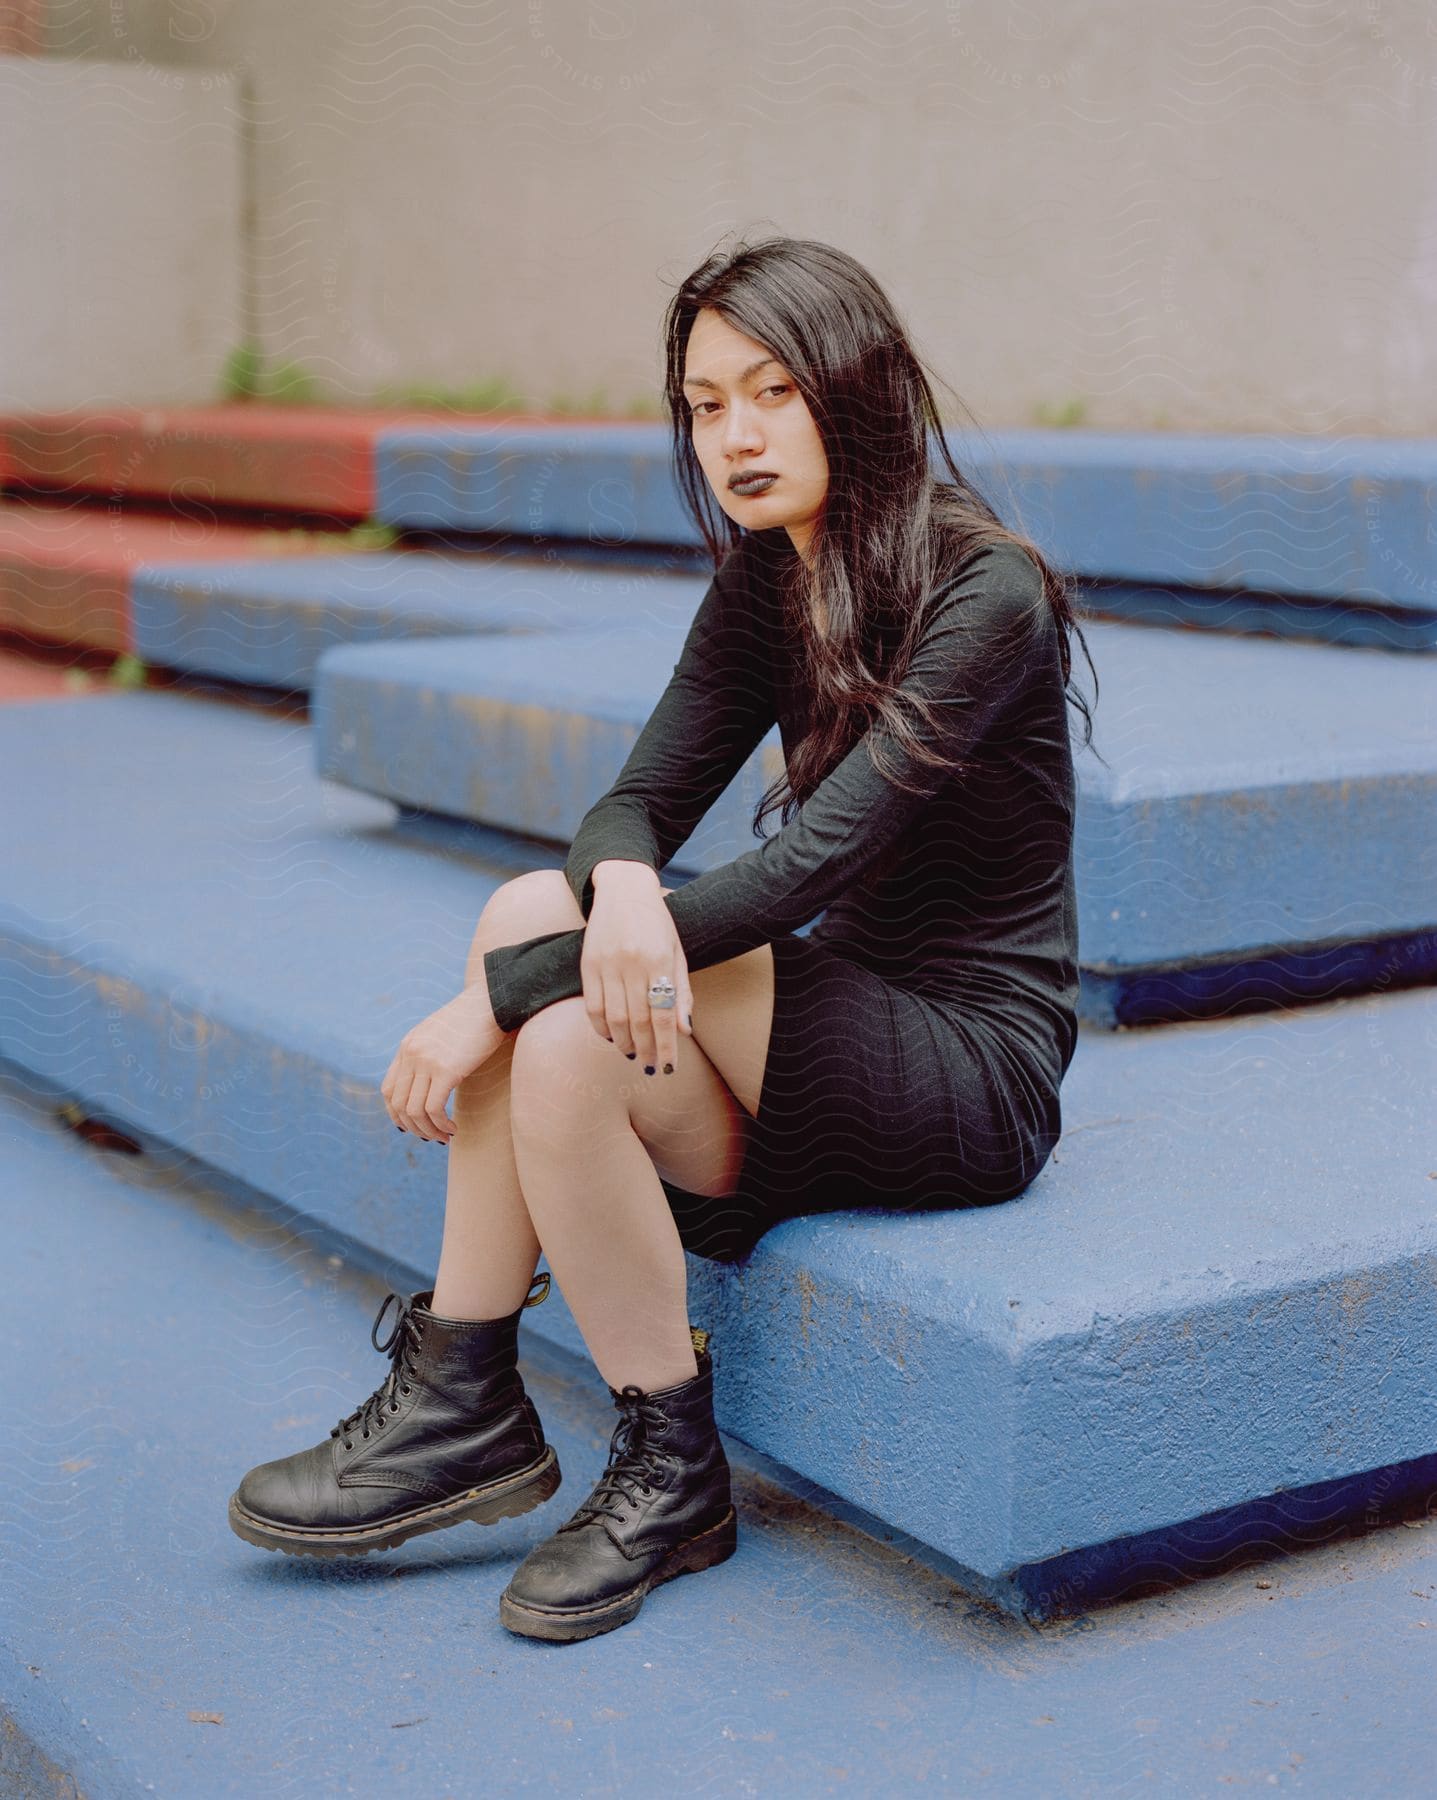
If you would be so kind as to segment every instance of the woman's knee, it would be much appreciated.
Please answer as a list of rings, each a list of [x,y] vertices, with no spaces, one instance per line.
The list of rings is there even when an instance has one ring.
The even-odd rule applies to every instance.
[[[587,1133],[592,1127],[594,1107],[613,1110],[630,1065],[592,1029],[580,995],[561,999],[540,1010],[522,1025],[514,1040],[510,1080],[511,1125],[517,1133],[551,1140],[574,1128]]]
[[[525,872],[501,884],[490,896],[480,914],[480,921],[507,922],[512,917],[524,922],[536,916],[547,918],[558,915],[566,922],[574,918],[582,925],[583,918],[565,875],[561,869],[540,869]],[[559,928],[551,924],[538,927],[542,930]]]
[[[750,1136],[749,1114],[696,1043],[680,1039],[674,1075],[648,1077],[594,1030],[580,996],[562,998],[529,1017],[516,1034],[510,1072],[510,1125],[516,1145],[557,1149],[580,1158],[579,1168],[603,1154],[606,1143],[624,1143],[636,1136],[661,1175],[696,1193],[723,1197],[734,1190]]]
[[[546,932],[582,926],[584,919],[562,870],[548,869],[525,872],[503,883],[492,893],[481,910],[470,949],[466,982],[476,977],[485,950],[503,944],[521,942]]]

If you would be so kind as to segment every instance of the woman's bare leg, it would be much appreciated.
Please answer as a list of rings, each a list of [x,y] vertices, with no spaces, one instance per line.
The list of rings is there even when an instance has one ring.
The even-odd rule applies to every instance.
[[[594,1032],[578,996],[541,1010],[455,1091],[443,1246],[432,1309],[451,1317],[492,1318],[517,1309],[527,1295],[541,1246],[601,1374],[615,1389],[633,1381],[647,1390],[685,1380],[697,1371],[688,1330],[685,1255],[658,1171],[696,1194],[728,1195],[736,1184],[763,1070],[772,1011],[772,969],[766,948],[690,976],[695,993],[695,1038],[679,1037],[675,1074],[650,1077]],[[486,948],[583,923],[563,874],[545,870],[504,885],[484,911],[471,950],[466,980],[479,979]],[[732,1090],[697,1040],[699,1003],[705,1008],[705,1032],[735,1085]]]
[[[451,1108],[455,1129],[448,1147],[446,1204],[440,1260],[431,1305],[435,1314],[460,1319],[495,1319],[516,1311],[527,1297],[542,1247],[529,1215],[516,1168],[510,1123],[510,1070],[516,1038],[512,1033],[481,1067],[456,1087]],[[465,986],[483,977],[483,954],[491,948],[584,921],[561,875],[556,883],[525,877],[500,887],[482,911],[468,955]]]
[[[513,1066],[511,1128],[523,1193],[555,1276],[578,1322],[597,1370],[615,1390],[634,1382],[647,1391],[687,1380],[698,1371],[688,1329],[686,1257],[673,1215],[649,1152],[634,1130],[628,1107],[637,1083],[667,1082],[677,1106],[703,1053],[680,1037],[674,1075],[649,1077],[594,1032],[579,997],[556,1002],[531,1018],[518,1033]]]
[[[515,1164],[509,1114],[510,1069],[516,1040],[511,1034],[496,1053],[456,1089],[451,1107],[456,1128],[447,1149],[447,1194],[441,1254],[431,1307],[436,1314],[451,1318],[485,1320],[503,1317],[518,1309],[526,1298],[542,1250],[526,1205]]]

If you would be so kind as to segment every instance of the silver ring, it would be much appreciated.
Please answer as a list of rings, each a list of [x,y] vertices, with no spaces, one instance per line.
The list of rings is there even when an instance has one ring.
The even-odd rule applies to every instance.
[[[648,991],[649,1002],[652,1009],[673,1009],[676,1004],[676,988],[672,981],[665,977],[660,977],[650,984]]]

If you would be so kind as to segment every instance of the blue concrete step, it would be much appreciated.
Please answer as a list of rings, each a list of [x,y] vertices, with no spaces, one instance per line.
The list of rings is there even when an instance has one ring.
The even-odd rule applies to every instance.
[[[775,1479],[771,1463],[728,1437],[740,1522],[739,1551],[720,1567],[655,1589],[635,1622],[601,1638],[561,1648],[512,1637],[497,1621],[498,1596],[519,1558],[565,1519],[603,1467],[615,1415],[593,1372],[522,1328],[521,1365],[563,1469],[563,1486],[540,1510],[484,1528],[464,1525],[367,1558],[320,1564],[265,1555],[231,1535],[224,1504],[246,1466],[314,1443],[381,1378],[368,1330],[386,1287],[413,1279],[282,1208],[254,1206],[157,1142],[136,1156],[65,1129],[49,1090],[0,1065],[0,1207],[10,1272],[3,1339],[12,1381],[0,1478],[5,1570],[0,1587],[0,1790],[9,1795],[153,1793],[182,1800],[339,1793],[384,1800],[537,1791],[620,1797],[698,1788],[725,1793],[906,1793],[925,1788],[1013,1797],[1110,1792],[1119,1777],[1161,1794],[1294,1781],[1315,1794],[1424,1793],[1437,1542],[1432,1524],[1278,1553],[1185,1587],[1037,1627],[970,1600],[939,1558],[916,1558],[907,1539],[827,1512]]]
[[[1085,633],[1098,678],[1093,751],[1080,748],[1082,717],[1070,707],[1080,792],[1076,849],[1084,1019],[1097,1025],[1207,1016],[1423,979],[1437,969],[1437,728],[1431,667],[1424,659],[1326,646],[1175,633],[1095,622]],[[495,635],[335,648],[322,656],[312,695],[319,769],[326,777],[411,807],[553,841],[566,849],[585,812],[610,785],[672,672],[686,627],[648,616],[529,638]],[[773,728],[676,858],[674,868],[693,875],[755,847],[750,821],[758,797],[784,768],[778,729]],[[1091,705],[1092,677],[1075,649],[1075,682]],[[702,583],[682,582],[696,605]]]
[[[134,652],[147,662],[250,684],[305,691],[312,687],[319,655],[331,646],[460,633],[533,635],[597,621],[649,621],[687,627],[708,584],[696,575],[667,575],[638,567],[545,561],[539,552],[472,554],[404,550],[323,556],[141,567],[135,578],[131,600]]]
[[[28,640],[119,653],[136,651],[132,615],[133,584],[140,569],[161,580],[169,564],[182,562],[196,588],[211,579],[216,566],[262,567],[287,540],[285,534],[217,518],[112,510],[100,504],[59,503],[54,499],[0,499],[0,629]],[[290,560],[300,560],[289,541]]]
[[[1239,589],[1229,590],[1089,579],[1078,582],[1077,603],[1083,614],[1151,626],[1305,641],[1347,648],[1424,653],[1437,650],[1437,613],[1414,607],[1391,608],[1381,605],[1268,594]]]
[[[692,1316],[724,1345],[717,1400],[722,1429],[951,1559],[970,1591],[1028,1612],[1124,1586],[1137,1567],[1185,1567],[1249,1527],[1251,1508],[1301,1509],[1316,1490],[1324,1523],[1428,1480],[1437,1414],[1428,1371],[1437,1348],[1431,1118],[1437,991],[1431,988],[1232,1022],[1083,1036],[1064,1087],[1065,1136],[1046,1169],[1016,1204],[912,1217],[871,1208],[784,1222],[736,1268],[690,1259]],[[0,892],[0,1054],[74,1096],[85,1109],[164,1141],[416,1271],[437,1264],[445,1152],[394,1133],[377,1087],[404,1030],[457,991],[475,920],[491,888],[534,857],[497,833],[444,855],[395,831],[393,806],[316,779],[308,731],[291,721],[167,692],[139,691],[74,707],[42,702],[0,713],[0,757],[10,771]],[[578,1331],[557,1294],[532,1320],[537,1333],[577,1353]]]
[[[1030,532],[1079,581],[1078,604],[1098,617],[1401,650],[1437,651],[1437,598],[1429,557],[1437,440],[1297,439],[1013,430],[981,438],[952,433],[950,447],[1007,520]],[[552,561],[570,560],[582,549],[631,561],[665,557],[680,568],[699,553],[699,539],[672,486],[666,428],[648,424],[397,423],[387,430],[342,416],[299,424],[302,441],[266,443],[258,462],[240,450],[234,408],[227,426],[197,417],[194,433],[181,432],[188,479],[225,501],[295,506],[312,487],[315,447],[333,436],[345,482],[354,483],[355,429],[380,455],[380,514],[417,546],[493,539],[528,552],[544,541]],[[246,581],[241,563],[214,575],[187,569],[156,579],[152,601],[155,659],[224,676],[238,660],[245,679],[304,687],[318,647],[349,638],[433,629],[426,617],[449,618],[451,595],[399,561],[394,568],[419,585],[417,593],[356,585],[325,618],[326,581]],[[98,417],[81,455],[73,419],[26,421],[11,478],[28,477],[43,464],[46,480],[63,491],[83,490],[108,469],[113,493],[156,494],[155,471],[173,463],[175,415],[166,413],[157,437],[139,423]],[[258,421],[260,436],[272,435],[276,420]],[[295,479],[274,485],[281,463]]]
[[[67,494],[169,500],[180,483],[196,484],[219,507],[288,508],[414,528],[572,538],[613,546],[698,543],[669,476],[669,428],[663,424],[386,412],[246,403],[207,408],[135,407],[0,418],[0,482]],[[1018,428],[979,434],[955,427],[946,434],[951,452],[1008,518],[1012,508],[1057,558],[1083,577],[1173,588],[1374,603],[1412,615],[1437,615],[1430,537],[1437,440]]]
[[[480,551],[412,548],[339,554],[266,555],[141,564],[133,576],[126,638],[135,654],[152,665],[289,691],[310,690],[322,652],[346,644],[461,633],[544,632],[578,624],[643,620],[687,625],[708,582],[696,551],[628,549],[616,556],[591,545]],[[1083,588],[1079,602],[1097,613],[1133,622],[1310,640],[1317,636],[1354,647],[1404,650],[1437,647],[1437,616],[1428,624],[1411,614],[1396,631],[1391,617],[1329,601],[1280,606],[1272,598],[1112,582]]]
[[[1370,606],[1397,616],[1368,618],[1364,628],[1413,647],[1437,645],[1437,589],[1431,559],[1432,495],[1437,489],[1437,440],[1020,430],[972,434],[950,431],[949,450],[1004,518],[1030,533],[1063,567],[1094,582],[1134,584],[1113,598],[1122,612],[1150,608],[1164,622],[1187,590],[1228,592],[1240,602],[1222,620],[1204,621],[1201,608],[1188,608],[1194,621],[1243,626],[1242,614],[1272,596]],[[394,429],[379,440],[376,515],[392,525],[455,532],[539,534],[620,548],[637,543],[694,544],[699,539],[671,481],[668,427],[654,423],[590,427],[470,423]],[[1341,622],[1330,610],[1312,615],[1310,630],[1323,636]]]

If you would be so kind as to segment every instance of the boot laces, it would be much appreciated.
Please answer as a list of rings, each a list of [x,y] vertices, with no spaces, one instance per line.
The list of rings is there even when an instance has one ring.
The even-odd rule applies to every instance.
[[[371,1341],[375,1349],[390,1356],[391,1368],[377,1388],[361,1405],[330,1430],[330,1437],[342,1437],[346,1449],[353,1448],[352,1436],[357,1432],[366,1439],[384,1427],[385,1415],[399,1411],[398,1394],[411,1392],[408,1378],[415,1377],[421,1334],[420,1324],[413,1317],[414,1299],[391,1291],[382,1302],[371,1329]],[[391,1301],[399,1301],[399,1307],[389,1335],[380,1343],[377,1333]]]
[[[662,1445],[649,1442],[648,1427],[665,1425],[668,1417],[661,1403],[649,1399],[635,1384],[626,1385],[616,1401],[623,1414],[613,1433],[610,1446],[610,1463],[585,1502],[577,1509],[571,1524],[602,1513],[621,1520],[623,1507],[636,1505],[637,1493],[651,1494],[666,1464]]]

